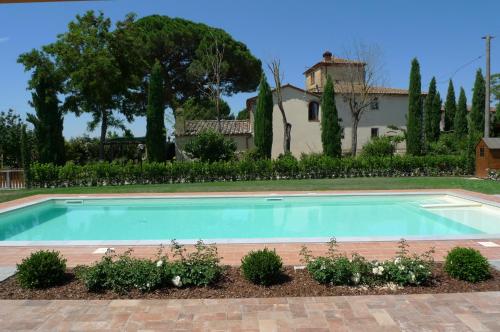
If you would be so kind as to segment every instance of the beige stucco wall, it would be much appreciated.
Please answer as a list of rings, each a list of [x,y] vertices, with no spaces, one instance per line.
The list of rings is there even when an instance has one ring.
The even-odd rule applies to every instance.
[[[291,137],[291,153],[299,158],[302,153],[322,153],[321,133],[320,122],[308,122],[308,105],[310,101],[319,101],[318,97],[286,86],[283,90],[284,107],[288,122],[292,124]],[[371,128],[379,127],[379,136],[395,134],[388,126],[393,125],[405,128],[408,102],[407,96],[401,95],[379,96],[379,110],[366,111],[362,117],[358,129],[358,152],[371,138]],[[348,105],[337,94],[336,99],[339,116],[342,120],[341,124],[344,128],[344,138],[341,143],[344,154],[350,152],[351,146],[352,122]],[[276,158],[283,150],[283,130],[282,117],[275,99],[275,105],[273,111],[273,138],[272,157]],[[404,142],[398,146],[399,153],[405,150]],[[320,120],[323,112],[320,107]]]
[[[350,66],[343,64],[334,64],[336,65],[323,66],[319,67],[313,72],[305,76],[306,80],[306,90],[314,92],[323,91],[323,87],[326,82],[327,75],[330,75],[335,83],[345,82],[349,82],[353,79],[357,80],[362,78],[364,74],[364,67],[361,66],[351,68]],[[355,75],[351,74],[354,68],[358,68],[358,73]],[[313,85],[310,75],[314,73],[315,80]]]
[[[240,154],[254,147],[253,142],[253,137],[246,135],[238,135],[234,136],[227,136],[225,137],[230,138],[236,143],[237,149],[235,153]],[[177,136],[176,139],[176,160],[186,160],[187,158],[183,152],[185,146],[188,141],[194,138],[193,136]]]

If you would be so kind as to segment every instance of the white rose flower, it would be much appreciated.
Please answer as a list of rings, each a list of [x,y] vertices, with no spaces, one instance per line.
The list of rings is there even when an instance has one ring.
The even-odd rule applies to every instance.
[[[372,269],[372,273],[375,275],[379,274],[378,273],[378,270],[380,270],[376,267]]]
[[[355,273],[352,278],[352,282],[355,284],[358,284],[360,282],[360,278],[361,276],[359,272],[357,273]]]
[[[163,261],[162,260],[158,260],[160,261],[157,261],[156,265],[157,267],[161,267],[163,265]]]
[[[416,278],[415,274],[412,272],[410,272],[410,278],[411,282],[415,282]]]
[[[401,265],[397,268],[400,268],[398,269],[402,271],[405,270],[405,266]]]
[[[399,264],[401,262],[401,258],[399,257],[397,257],[394,261],[395,264]]]
[[[174,286],[179,287],[183,286],[182,285],[182,282],[180,276],[177,276],[175,277],[171,280]]]
[[[383,271],[384,271],[384,267],[382,266],[380,266],[379,269],[379,275],[382,275]]]

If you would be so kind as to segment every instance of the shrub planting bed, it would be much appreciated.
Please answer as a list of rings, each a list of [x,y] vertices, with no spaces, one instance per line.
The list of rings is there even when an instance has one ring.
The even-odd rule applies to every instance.
[[[438,262],[433,270],[433,281],[429,285],[421,286],[410,286],[402,288],[390,289],[386,285],[370,286],[334,286],[321,284],[315,281],[306,270],[294,271],[293,267],[285,267],[283,276],[279,283],[271,286],[260,286],[252,283],[244,278],[239,267],[225,267],[219,280],[214,285],[203,287],[192,287],[176,288],[168,287],[145,293],[138,290],[134,290],[123,294],[117,293],[110,290],[101,292],[89,292],[81,281],[76,278],[73,270],[68,271],[66,280],[62,285],[45,289],[28,289],[22,288],[14,276],[0,283],[0,299],[130,299],[180,299],[203,298],[239,298],[262,297],[291,297],[324,296],[365,295],[399,294],[473,292],[484,291],[500,291],[500,272],[492,270],[492,278],[478,283],[470,283],[450,278],[443,270],[443,265]]]
[[[262,160],[246,159],[238,161],[224,161],[209,163],[195,161],[191,162],[146,163],[142,164],[107,162],[79,165],[71,163],[61,166],[50,164],[32,164],[28,174],[29,186],[42,188],[49,187],[92,186],[138,184],[197,183],[201,182],[222,181],[272,180],[279,179],[311,179],[365,177],[430,176],[460,176],[469,174],[465,158],[460,156],[400,156],[384,157],[332,158],[321,155],[304,155],[300,160],[288,155],[272,160]]]
[[[100,261],[88,266],[80,266],[61,275],[61,269],[45,269],[45,261],[56,259],[64,265],[64,261],[57,253],[41,252],[34,253],[19,266],[24,265],[22,272],[0,283],[0,299],[106,299],[129,298],[151,299],[170,298],[218,298],[315,296],[434,293],[484,291],[500,291],[500,272],[483,265],[487,271],[467,271],[467,280],[449,272],[449,260],[453,261],[454,267],[470,263],[470,255],[456,255],[456,251],[469,252],[468,248],[456,248],[450,252],[444,264],[434,262],[429,253],[421,255],[410,255],[405,240],[401,241],[399,250],[393,259],[384,261],[368,261],[360,255],[354,255],[350,258],[336,251],[336,242],[332,239],[327,255],[320,257],[312,257],[305,246],[301,251],[306,267],[299,269],[289,266],[283,267],[279,256],[272,250],[251,251],[242,261],[242,267],[220,266],[216,245],[207,245],[199,241],[194,252],[187,253],[184,247],[172,241],[172,259],[160,249],[155,259],[135,258],[128,252],[119,256],[109,252]],[[27,283],[34,277],[51,279],[51,284]],[[483,258],[478,252],[474,252],[474,259]]]

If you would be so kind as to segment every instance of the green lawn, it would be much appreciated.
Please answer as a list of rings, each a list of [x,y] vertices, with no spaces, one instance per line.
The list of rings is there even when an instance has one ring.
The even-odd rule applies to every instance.
[[[178,184],[146,185],[135,185],[100,187],[83,187],[48,189],[38,189],[7,191],[0,191],[0,202],[2,202],[37,194],[78,194],[101,193],[130,193],[153,192],[157,193],[176,192],[198,192],[251,191],[291,190],[300,191],[323,190],[350,190],[373,189],[464,189],[489,194],[500,194],[500,182],[484,180],[475,180],[457,177],[421,177],[417,178],[368,178],[334,179],[294,180],[223,182]]]

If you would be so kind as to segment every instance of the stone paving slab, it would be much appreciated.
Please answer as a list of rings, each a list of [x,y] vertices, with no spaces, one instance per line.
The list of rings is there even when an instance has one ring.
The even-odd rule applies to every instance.
[[[370,296],[240,299],[153,300],[105,300],[83,301],[12,301],[6,300],[0,301],[0,330],[5,331],[32,330],[41,331],[134,331],[138,330],[161,331],[333,331],[500,331],[500,291],[479,293]]]
[[[8,278],[16,273],[17,268],[14,266],[0,266],[0,282]]]

